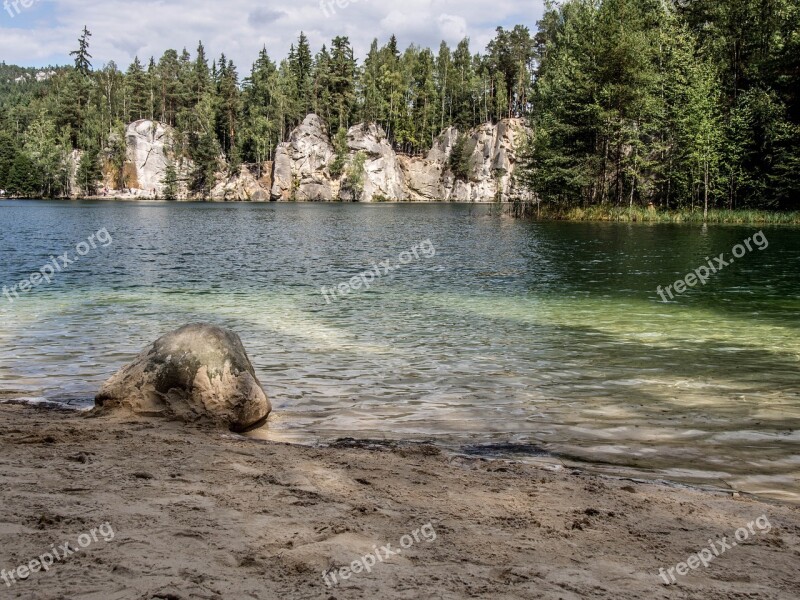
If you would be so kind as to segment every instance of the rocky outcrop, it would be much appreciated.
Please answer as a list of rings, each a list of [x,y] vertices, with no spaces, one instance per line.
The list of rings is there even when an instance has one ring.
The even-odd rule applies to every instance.
[[[291,132],[289,141],[279,144],[275,154],[271,195],[273,200],[324,201],[330,201],[334,197],[331,185],[331,177],[328,167],[335,155],[323,121],[316,114],[309,114],[300,125]]]
[[[467,166],[465,178],[457,179],[450,170],[449,164],[451,155],[461,135],[455,128],[448,128],[437,139],[425,158],[400,157],[410,200],[420,201],[484,202],[507,201],[520,192],[513,179],[517,163],[517,150],[529,133],[521,119],[505,119],[496,124],[485,124],[465,134],[463,149]]]
[[[407,196],[404,181],[404,176],[397,157],[389,142],[383,129],[375,124],[360,124],[349,128],[347,135],[349,155],[346,167],[346,173],[353,169],[358,153],[362,153],[364,158],[362,183],[359,190],[350,190],[344,181],[339,196],[341,200],[357,199],[364,202],[371,202],[381,200],[405,200]]]
[[[163,417],[190,422],[206,422],[238,431],[244,431],[263,424],[271,411],[271,405],[259,382],[239,337],[233,331],[203,323],[187,325],[160,338],[137,356],[134,362],[120,370],[105,383],[95,398],[98,412],[124,411],[143,415]]]
[[[258,165],[241,165],[238,173],[230,176],[226,174],[218,174],[217,183],[212,190],[210,196],[213,201],[241,201],[264,202],[270,200],[270,190],[272,183],[272,162],[267,161],[261,167],[259,176]]]
[[[161,196],[163,192],[163,182],[172,144],[172,131],[166,124],[148,120],[140,120],[130,124],[127,128],[126,133],[127,161],[131,167],[126,174],[126,184],[128,188],[133,188],[157,196]]]
[[[400,156],[393,150],[383,130],[377,124],[361,124],[351,127],[347,133],[348,154],[344,159],[343,173],[333,178],[331,168],[336,158],[336,152],[327,134],[325,125],[317,115],[309,115],[300,126],[293,131],[288,142],[279,145],[276,155],[271,194],[273,200],[322,201],[338,200],[371,202],[385,200],[477,202],[509,201],[518,191],[513,180],[517,161],[517,151],[528,131],[521,119],[506,119],[497,124],[486,124],[463,135],[451,126],[441,134],[425,157]],[[450,157],[461,135],[467,136],[462,146],[467,167],[465,176],[458,180],[450,170]],[[359,189],[353,189],[351,171],[359,166],[358,155],[364,160]]]
[[[126,131],[126,143],[125,188],[114,192],[115,196],[139,198],[162,198],[164,194],[164,180],[167,166],[170,162],[175,166],[178,179],[178,199],[209,199],[219,201],[268,201],[271,182],[272,163],[262,164],[259,175],[258,165],[242,165],[237,173],[230,175],[224,168],[224,160],[220,156],[220,170],[216,175],[216,182],[207,198],[190,194],[189,185],[193,164],[191,160],[177,157],[173,149],[175,131],[172,127],[156,121],[140,120],[130,124]]]
[[[376,124],[358,124],[348,129],[346,154],[338,158],[325,124],[316,114],[310,114],[290,133],[289,140],[276,146],[274,161],[259,165],[242,165],[237,173],[229,174],[224,168],[224,160],[220,156],[220,169],[208,198],[194,197],[187,187],[194,167],[189,159],[177,159],[173,150],[173,129],[165,124],[148,120],[132,122],[126,129],[127,161],[125,165],[125,189],[109,192],[118,197],[163,197],[165,171],[170,162],[177,168],[179,199],[207,199],[223,201],[413,201],[491,202],[508,201],[523,194],[514,181],[518,150],[528,132],[522,119],[507,119],[495,124],[486,124],[463,134],[451,126],[442,133],[425,156],[408,156],[396,153],[382,128]],[[455,148],[461,149],[463,169],[456,178],[451,169],[451,157]]]

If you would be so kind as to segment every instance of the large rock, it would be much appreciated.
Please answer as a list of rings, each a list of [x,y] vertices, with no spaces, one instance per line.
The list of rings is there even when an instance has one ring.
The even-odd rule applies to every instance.
[[[139,120],[128,125],[126,132],[127,159],[133,168],[127,187],[137,189],[149,194],[162,195],[163,191],[163,182],[168,160],[168,154],[172,141],[172,130],[166,125],[159,122],[147,120]]]
[[[505,119],[496,124],[489,123],[462,134],[453,127],[446,129],[437,139],[425,157],[397,155],[380,126],[371,123],[354,125],[347,132],[348,153],[343,174],[337,178],[331,177],[330,166],[336,156],[325,125],[317,115],[311,114],[290,135],[289,141],[278,146],[274,164],[271,197],[276,200],[321,201],[357,199],[364,202],[387,200],[482,202],[509,201],[520,193],[514,181],[518,149],[529,131],[521,119]],[[465,146],[468,167],[465,179],[456,179],[450,171],[449,161],[453,148],[461,135],[466,135]],[[358,153],[364,154],[363,190],[357,195],[349,188],[347,175]]]
[[[356,125],[350,128],[347,134],[350,163],[359,152],[365,154],[363,181],[363,190],[359,201],[372,202],[378,200],[405,200],[407,196],[404,183],[404,178],[397,156],[387,139],[386,134],[382,128],[374,123]],[[349,200],[353,197],[351,191],[342,186],[339,196],[341,200]]]
[[[470,154],[467,181],[454,181],[448,200],[461,202],[506,201],[513,187],[513,175],[516,163],[516,148],[521,144],[524,127],[520,119],[507,119],[495,124],[485,124],[470,133],[465,148]]]
[[[178,420],[208,422],[238,431],[245,431],[263,424],[271,411],[271,405],[259,382],[239,337],[232,331],[205,323],[184,326],[162,337],[138,355],[134,362],[120,370],[105,383],[96,397],[96,405],[100,411],[125,410],[144,415],[156,415]]]
[[[420,201],[483,202],[508,201],[519,192],[514,181],[514,175],[518,161],[517,152],[529,132],[522,119],[505,119],[496,124],[489,123],[465,133],[467,137],[464,148],[468,156],[467,179],[457,180],[449,170],[448,164],[451,153],[460,134],[455,128],[449,128],[440,135],[425,158],[413,157],[402,158],[401,162],[410,199]]]
[[[240,166],[239,172],[232,175],[221,173],[217,175],[217,184],[211,189],[210,198],[216,201],[243,201],[262,202],[269,201],[270,197],[272,163],[268,161],[261,165],[260,178],[258,165],[250,165],[244,164]]]
[[[331,179],[328,167],[335,154],[323,121],[316,114],[308,114],[301,125],[291,132],[289,141],[279,144],[276,150],[273,173],[271,195],[273,200],[330,201],[334,197],[331,185]]]

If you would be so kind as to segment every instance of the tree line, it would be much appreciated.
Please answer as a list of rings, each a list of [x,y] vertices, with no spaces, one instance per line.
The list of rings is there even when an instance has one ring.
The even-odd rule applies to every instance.
[[[790,0],[565,0],[549,3],[533,35],[524,25],[500,29],[482,52],[474,53],[467,38],[452,48],[443,42],[437,50],[411,45],[401,50],[394,35],[382,45],[375,39],[363,61],[356,60],[349,38],[340,35],[314,52],[303,33],[278,62],[263,48],[245,76],[225,54],[211,60],[201,42],[194,52],[170,50],[143,63],[137,56],[124,72],[112,62],[93,69],[88,29],[81,35],[70,66],[49,68],[56,74],[37,82],[33,71],[0,64],[0,187],[22,195],[60,196],[68,192],[67,160],[76,149],[82,151],[77,180],[84,193],[103,175],[123,185],[126,178],[124,125],[139,119],[159,120],[177,129],[175,154],[192,159],[191,188],[199,194],[210,190],[221,167],[237,173],[240,163],[262,164],[310,111],[325,120],[335,147],[346,146],[345,131],[356,122],[371,121],[380,124],[397,151],[423,154],[443,129],[454,125],[461,130],[507,117],[526,117],[532,133],[522,149],[518,178],[538,201],[556,206],[654,206],[667,209],[756,208],[787,210],[800,206],[800,3]],[[466,172],[464,161],[455,160],[450,168]]]
[[[531,99],[535,141],[526,151],[524,177],[541,201],[560,206],[649,206],[668,208],[743,208],[796,209],[800,206],[800,5],[794,0],[570,0],[549,6],[536,35],[536,70]]]
[[[272,157],[275,148],[311,111],[319,114],[328,125],[331,139],[341,139],[348,127],[367,120],[380,124],[396,149],[410,153],[425,152],[443,128],[454,125],[464,128],[505,117],[528,115],[533,71],[534,38],[526,27],[517,26],[510,30],[500,28],[484,53],[472,54],[468,38],[452,49],[443,42],[436,52],[413,45],[401,50],[394,35],[382,47],[376,39],[360,65],[348,37],[339,36],[313,53],[307,37],[302,32],[285,57],[277,63],[264,47],[245,77],[225,54],[210,60],[202,41],[194,52],[170,50],[144,64],[137,56],[123,73],[112,61],[94,71],[90,51],[91,33],[85,28],[73,53],[74,65],[58,69],[48,81],[11,84],[11,75],[20,72],[17,67],[0,66],[0,186],[18,194],[58,196],[68,192],[67,160],[74,149],[83,151],[77,179],[82,190],[90,192],[101,175],[99,166],[122,188],[125,180],[125,124],[142,119],[157,120],[176,128],[175,153],[193,159],[192,189],[200,194],[209,190],[221,165],[235,173],[242,162],[261,164]]]

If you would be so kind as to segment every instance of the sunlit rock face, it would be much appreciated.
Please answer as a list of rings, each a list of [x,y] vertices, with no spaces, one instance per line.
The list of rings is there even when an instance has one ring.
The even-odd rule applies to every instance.
[[[272,162],[265,162],[259,170],[257,165],[241,165],[238,171],[232,174],[222,173],[217,174],[217,182],[210,194],[211,199],[217,201],[244,201],[261,202],[270,201],[269,192],[271,185]]]
[[[301,125],[291,132],[289,141],[279,144],[275,154],[271,194],[273,200],[324,201],[329,201],[333,199],[330,174],[328,167],[334,156],[334,149],[327,134],[325,124],[316,114],[308,114]]]
[[[453,127],[448,128],[437,139],[426,157],[400,157],[410,200],[421,201],[483,202],[510,201],[519,191],[513,178],[518,162],[518,151],[529,132],[522,119],[505,119],[496,124],[485,124],[464,134],[467,138],[464,145],[468,165],[466,178],[462,180],[455,178],[449,168],[449,160],[460,133]]]
[[[391,146],[383,129],[374,123],[357,125],[350,128],[347,134],[350,168],[358,152],[364,154],[364,165],[363,188],[360,192],[359,200],[365,202],[372,202],[378,200],[392,200],[401,201],[407,199],[404,175],[399,163],[398,158]],[[340,199],[349,201],[353,196],[351,190],[349,194],[345,184],[340,191]]]
[[[347,155],[343,157],[343,171],[334,178],[330,169],[337,156],[324,120],[311,113],[290,134],[288,141],[278,144],[273,161],[260,165],[242,165],[237,173],[228,173],[220,156],[220,169],[208,197],[199,199],[246,201],[421,201],[486,202],[509,201],[521,193],[514,179],[519,150],[529,132],[522,119],[507,119],[495,124],[488,123],[462,134],[454,127],[447,128],[435,141],[425,157],[397,154],[384,131],[377,123],[354,124],[347,132]],[[130,123],[126,131],[127,161],[126,192],[134,196],[163,197],[165,172],[170,160],[175,165],[179,181],[178,198],[183,199],[194,198],[188,187],[193,167],[190,160],[173,157],[174,130],[165,124],[147,119]],[[463,135],[467,166],[466,175],[459,179],[451,172],[450,159],[454,146]],[[356,189],[351,174],[358,164],[359,154],[363,160],[363,169]]]
[[[128,187],[135,188],[159,196],[163,195],[163,183],[168,161],[168,156],[172,143],[172,129],[165,124],[149,120],[139,120],[128,125],[126,132],[127,160],[133,169],[128,178]]]
[[[374,123],[358,124],[347,131],[347,153],[342,174],[333,178],[330,168],[336,157],[335,150],[326,132],[326,125],[318,116],[311,114],[291,133],[289,141],[278,146],[275,157],[271,195],[273,200],[322,201],[434,201],[479,202],[509,201],[518,191],[513,178],[517,163],[517,152],[528,132],[522,119],[507,119],[495,124],[486,124],[463,134],[451,126],[439,136],[425,157],[401,155],[395,152],[382,128]],[[468,165],[466,177],[461,181],[452,174],[449,162],[453,148],[461,135],[467,136],[464,145]],[[363,154],[363,170],[360,189],[354,190],[347,178],[359,154]]]

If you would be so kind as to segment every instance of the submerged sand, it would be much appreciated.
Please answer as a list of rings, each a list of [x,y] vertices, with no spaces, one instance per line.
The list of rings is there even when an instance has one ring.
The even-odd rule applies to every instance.
[[[455,456],[429,445],[342,444],[338,447],[318,448],[254,440],[222,432],[156,420],[113,418],[0,404],[0,568],[9,573],[69,541],[74,550],[89,539],[87,547],[9,586],[0,579],[0,598],[113,600],[117,599],[484,598],[787,598],[800,598],[800,507],[741,496],[602,477],[571,468]],[[667,586],[659,574],[725,536],[730,544],[736,531],[762,517],[768,519],[770,530],[753,528],[747,539],[680,577]],[[340,571],[347,565],[362,572]]]

